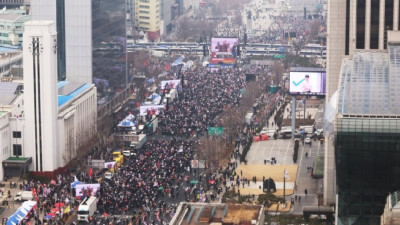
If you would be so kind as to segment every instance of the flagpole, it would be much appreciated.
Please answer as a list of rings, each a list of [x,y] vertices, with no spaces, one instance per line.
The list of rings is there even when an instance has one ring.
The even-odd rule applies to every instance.
[[[285,186],[286,172],[286,168],[284,171],[284,181],[283,185],[284,183],[283,192],[283,197],[285,201],[286,204],[285,195]]]

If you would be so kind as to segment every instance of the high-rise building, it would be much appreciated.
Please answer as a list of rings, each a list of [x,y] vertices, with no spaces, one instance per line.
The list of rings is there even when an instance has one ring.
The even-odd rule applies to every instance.
[[[160,26],[161,32],[160,30],[161,35],[169,33],[172,29],[171,16],[172,12],[171,11],[172,4],[172,0],[160,0],[161,2],[161,22]]]
[[[57,134],[57,77],[53,75],[57,73],[57,35],[55,22],[51,21],[30,21],[25,24],[25,28],[23,44],[24,54],[24,83],[25,121],[25,129],[27,134],[25,140],[26,146],[30,147],[25,149],[26,155],[33,158],[33,170],[38,171],[51,171],[56,168],[57,142],[57,137],[53,134]]]
[[[160,21],[161,11],[160,0],[136,0],[135,3],[135,17],[136,29],[141,31],[145,31],[148,39],[152,41],[157,40],[160,36]]]
[[[97,95],[96,88],[93,84],[87,83],[67,81],[57,82],[57,78],[55,75],[57,71],[57,40],[56,25],[54,21],[41,21],[30,21],[25,24],[25,28],[23,44],[24,88],[24,112],[21,116],[20,124],[25,122],[23,133],[23,145],[20,145],[17,150],[12,153],[13,156],[20,156],[31,159],[32,163],[29,169],[33,171],[53,171],[58,168],[63,167],[77,155],[77,149],[86,143],[92,137],[96,134],[97,108]],[[12,164],[5,164],[6,171],[12,174]]]
[[[398,30],[400,21],[399,1],[391,0],[361,0],[357,1],[351,0],[328,0],[328,20],[327,25],[328,29],[327,46],[327,75],[327,98],[331,97],[338,87],[340,67],[343,56],[352,54],[355,49],[386,49],[387,30]]]
[[[339,82],[339,75],[343,56],[351,55],[355,49],[369,49],[382,50],[386,48],[387,30],[398,30],[399,26],[399,1],[391,0],[362,0],[358,1],[348,0],[328,0],[327,43],[327,92],[326,99],[328,101],[338,88]],[[335,195],[336,191],[334,186],[336,176],[335,173],[335,166],[334,147],[328,140],[325,145],[325,155],[324,204],[333,204],[335,201]]]
[[[128,13],[127,8],[128,4],[127,0],[115,0],[111,1],[107,0],[92,0],[92,28],[93,60],[93,74],[94,82],[101,97],[110,98],[112,94],[116,92],[117,89],[124,89],[128,83],[126,56],[126,26]]]
[[[338,224],[379,224],[379,217],[383,211],[385,197],[399,185],[397,181],[391,178],[398,176],[399,169],[393,160],[399,157],[395,150],[399,147],[398,137],[400,130],[393,126],[399,124],[398,119],[400,112],[395,108],[399,106],[394,99],[398,92],[396,88],[398,64],[397,57],[398,32],[392,33],[391,38],[388,31],[393,30],[397,31],[399,27],[399,1],[389,0],[328,0],[327,63],[327,102],[336,92],[338,113],[334,123],[334,139],[328,138],[325,145],[324,204],[333,204],[337,200]]]
[[[31,10],[32,20],[50,20],[56,22],[57,30],[58,49],[57,53],[58,69],[58,80],[66,80],[88,83],[92,83],[92,40],[91,7],[91,0],[36,0],[32,0],[31,5]]]
[[[126,56],[126,28],[127,4],[126,0],[115,0],[113,1],[101,0],[32,0],[31,5],[32,20],[51,20],[56,21],[57,26],[58,48],[58,80],[67,80],[76,82],[91,83],[95,83],[101,96],[106,95],[110,96],[116,89],[125,88],[127,83]]]

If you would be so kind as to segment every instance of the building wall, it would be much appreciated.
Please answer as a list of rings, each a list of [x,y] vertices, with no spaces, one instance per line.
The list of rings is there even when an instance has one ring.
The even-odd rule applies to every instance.
[[[57,77],[53,75],[57,73],[57,50],[56,46],[57,42],[56,24],[52,21],[30,21],[25,23],[23,63],[24,69],[24,79],[25,127],[25,135],[24,144],[29,147],[24,150],[26,157],[32,157],[32,164],[29,170],[38,171],[52,171],[58,167],[55,152],[57,148],[57,123],[55,123],[57,116]],[[40,50],[36,51],[35,45],[32,41],[39,41]],[[38,52],[40,56],[34,57]]]
[[[94,0],[92,3],[92,27],[93,65],[93,76],[100,98],[104,97],[107,99],[106,95],[110,92],[115,93],[117,89],[123,89],[127,86],[126,53],[126,17],[125,19],[127,5],[125,0],[102,1]]]
[[[96,88],[93,84],[91,87],[79,95],[66,105],[61,107],[58,114],[58,120],[59,130],[58,137],[60,149],[59,150],[60,153],[58,158],[59,164],[64,165],[76,156],[78,148],[86,142],[97,133],[97,92]]]
[[[135,10],[135,20],[137,25],[136,25],[139,30],[154,32],[160,29],[161,10],[160,1],[162,0],[139,0],[134,3],[136,3]]]
[[[0,46],[7,46],[5,47],[14,46],[18,46],[22,44],[23,37],[22,36],[24,30],[24,26],[23,23],[30,20],[31,17],[28,15],[22,15],[13,21],[1,19],[1,15],[0,18]]]
[[[9,120],[9,113],[5,113],[0,116],[0,154],[0,160],[2,161],[10,157],[12,151],[11,144],[11,134]],[[2,167],[0,169],[0,178],[1,180],[4,176],[4,171]]]
[[[161,17],[160,17],[162,22],[160,24],[163,24],[161,25],[160,26],[161,32],[161,35],[165,34],[169,32],[169,28],[171,25],[171,11],[172,1],[170,0],[161,0],[161,8],[160,13],[161,11]]]
[[[92,19],[91,0],[65,0],[65,36],[66,70],[66,79],[69,81],[73,81],[87,83],[93,83],[92,74]]]
[[[337,180],[338,192],[339,195],[337,212],[338,212],[337,224],[379,224],[380,218],[383,212],[387,195],[397,190],[400,185],[400,166],[398,162],[400,155],[400,119],[368,118],[343,118],[339,116],[337,120],[336,149]]]
[[[341,66],[342,58],[345,54],[346,24],[346,3],[351,0],[330,0],[328,3],[327,38],[327,69],[326,67],[327,75],[326,99],[328,102],[333,93],[338,89],[339,75]],[[325,144],[325,156],[324,179],[324,204],[329,205],[335,203],[335,169],[334,147],[327,141]]]
[[[3,54],[0,55],[0,58],[6,58],[5,60],[1,60],[0,65],[0,78],[6,75],[9,75],[10,73],[11,66],[16,65],[21,65],[22,63],[22,52],[18,52],[17,54],[11,54],[7,53]],[[8,56],[8,60],[7,58]]]
[[[92,9],[91,4],[92,0],[37,0],[31,2],[31,10],[32,20],[49,20],[57,22],[58,44],[58,79],[81,82],[92,83],[92,56],[91,15]]]

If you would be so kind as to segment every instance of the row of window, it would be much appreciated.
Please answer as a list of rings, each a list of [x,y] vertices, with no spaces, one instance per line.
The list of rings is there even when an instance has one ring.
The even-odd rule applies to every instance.
[[[148,22],[142,22],[142,21],[138,24],[149,25],[151,24]]]
[[[145,14],[149,14],[149,11],[139,10],[139,13]]]
[[[141,16],[138,18],[143,19],[149,20],[151,18],[146,16],[145,16]]]
[[[151,1],[147,0],[140,0],[140,2],[145,3],[149,3]]]
[[[150,7],[151,6],[141,5],[138,7],[144,9],[149,9]]]

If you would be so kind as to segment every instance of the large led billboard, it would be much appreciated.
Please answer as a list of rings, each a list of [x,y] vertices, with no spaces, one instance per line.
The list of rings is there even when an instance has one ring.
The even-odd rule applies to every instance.
[[[297,95],[325,95],[326,89],[325,91],[326,81],[326,73],[324,72],[290,72],[290,81],[289,90],[290,94]]]
[[[239,42],[238,38],[212,38],[211,43],[211,58],[210,63],[216,63],[231,64],[235,63],[235,59],[237,55],[238,50]]]

